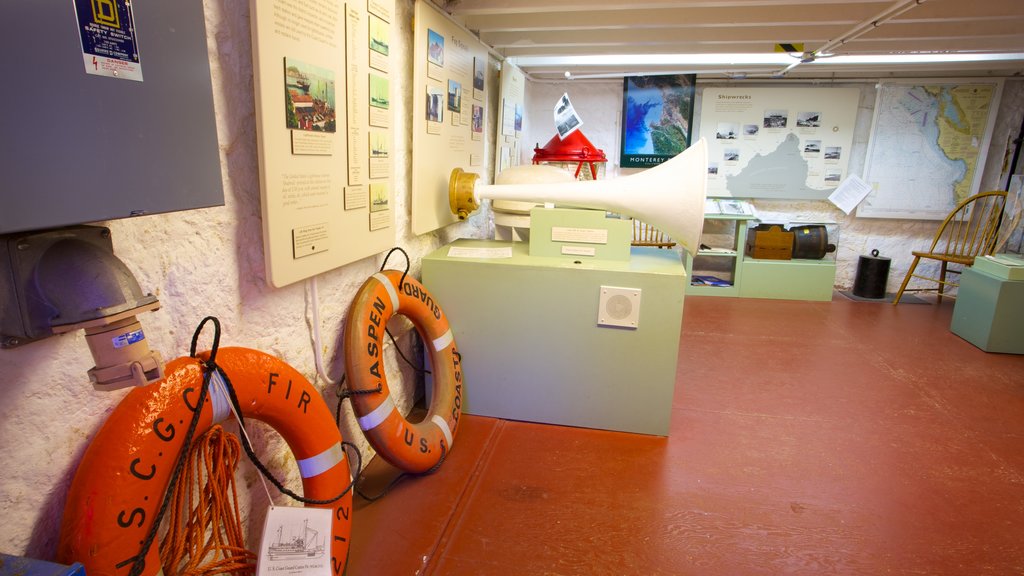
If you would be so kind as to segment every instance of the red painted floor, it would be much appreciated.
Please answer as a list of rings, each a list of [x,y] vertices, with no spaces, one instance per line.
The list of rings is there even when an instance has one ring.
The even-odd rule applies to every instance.
[[[948,331],[953,305],[861,303],[838,296],[830,303],[697,297],[686,298],[670,437],[664,438],[466,416],[450,457],[435,475],[405,479],[379,501],[356,500],[348,575],[499,575],[994,574],[1024,574],[1024,356],[985,353]],[[366,493],[386,482],[393,472],[377,458],[367,471]]]

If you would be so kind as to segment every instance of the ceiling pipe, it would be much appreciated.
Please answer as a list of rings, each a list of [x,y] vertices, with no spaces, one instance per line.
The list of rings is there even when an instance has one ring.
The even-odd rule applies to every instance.
[[[802,63],[812,63],[820,57],[828,57],[830,51],[871,31],[892,19],[922,4],[928,0],[899,0],[878,14],[859,23],[849,30],[835,39],[830,40],[816,50],[802,53],[795,62],[773,74],[772,77],[781,78]]]

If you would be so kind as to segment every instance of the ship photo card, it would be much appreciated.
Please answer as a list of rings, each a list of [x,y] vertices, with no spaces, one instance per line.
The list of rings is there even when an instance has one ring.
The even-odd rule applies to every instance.
[[[327,508],[271,506],[268,510],[260,543],[257,565],[257,576],[272,576],[284,574],[303,576],[331,576],[332,510]]]

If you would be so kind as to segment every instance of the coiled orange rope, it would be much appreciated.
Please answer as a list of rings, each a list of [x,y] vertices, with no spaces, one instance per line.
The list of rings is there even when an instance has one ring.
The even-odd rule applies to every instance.
[[[166,575],[201,576],[221,574],[253,574],[255,570],[255,554],[245,549],[234,476],[242,451],[239,439],[219,426],[214,426],[192,444],[186,466],[176,486],[168,513],[168,532],[160,547],[160,556]]]

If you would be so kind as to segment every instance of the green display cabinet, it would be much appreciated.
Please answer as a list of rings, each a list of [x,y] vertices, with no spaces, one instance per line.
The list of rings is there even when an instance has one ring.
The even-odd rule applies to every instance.
[[[738,296],[745,298],[758,298],[821,301],[831,301],[833,293],[836,269],[835,261],[827,259],[821,260],[796,259],[792,260],[775,260],[757,259],[747,256],[742,260],[743,279]]]
[[[575,256],[531,257],[528,244],[481,240],[459,240],[432,253],[422,260],[422,281],[447,315],[461,355],[465,384],[464,413],[517,420],[667,436],[675,385],[686,273],[677,251],[633,247],[628,260],[616,261]]]
[[[1018,354],[1024,354],[1024,281],[1006,279],[975,268],[967,268],[962,272],[951,324],[951,331],[984,351]]]
[[[743,282],[742,274],[743,268],[741,264],[748,226],[753,217],[749,214],[734,215],[718,214],[706,214],[704,226],[705,231],[714,226],[728,230],[731,234],[725,233],[720,246],[710,246],[699,249],[695,255],[687,254],[687,270],[690,275],[691,284],[687,289],[688,295],[739,296]],[[709,276],[724,281],[720,286],[702,282],[700,278]],[[702,234],[702,245],[706,239]]]

